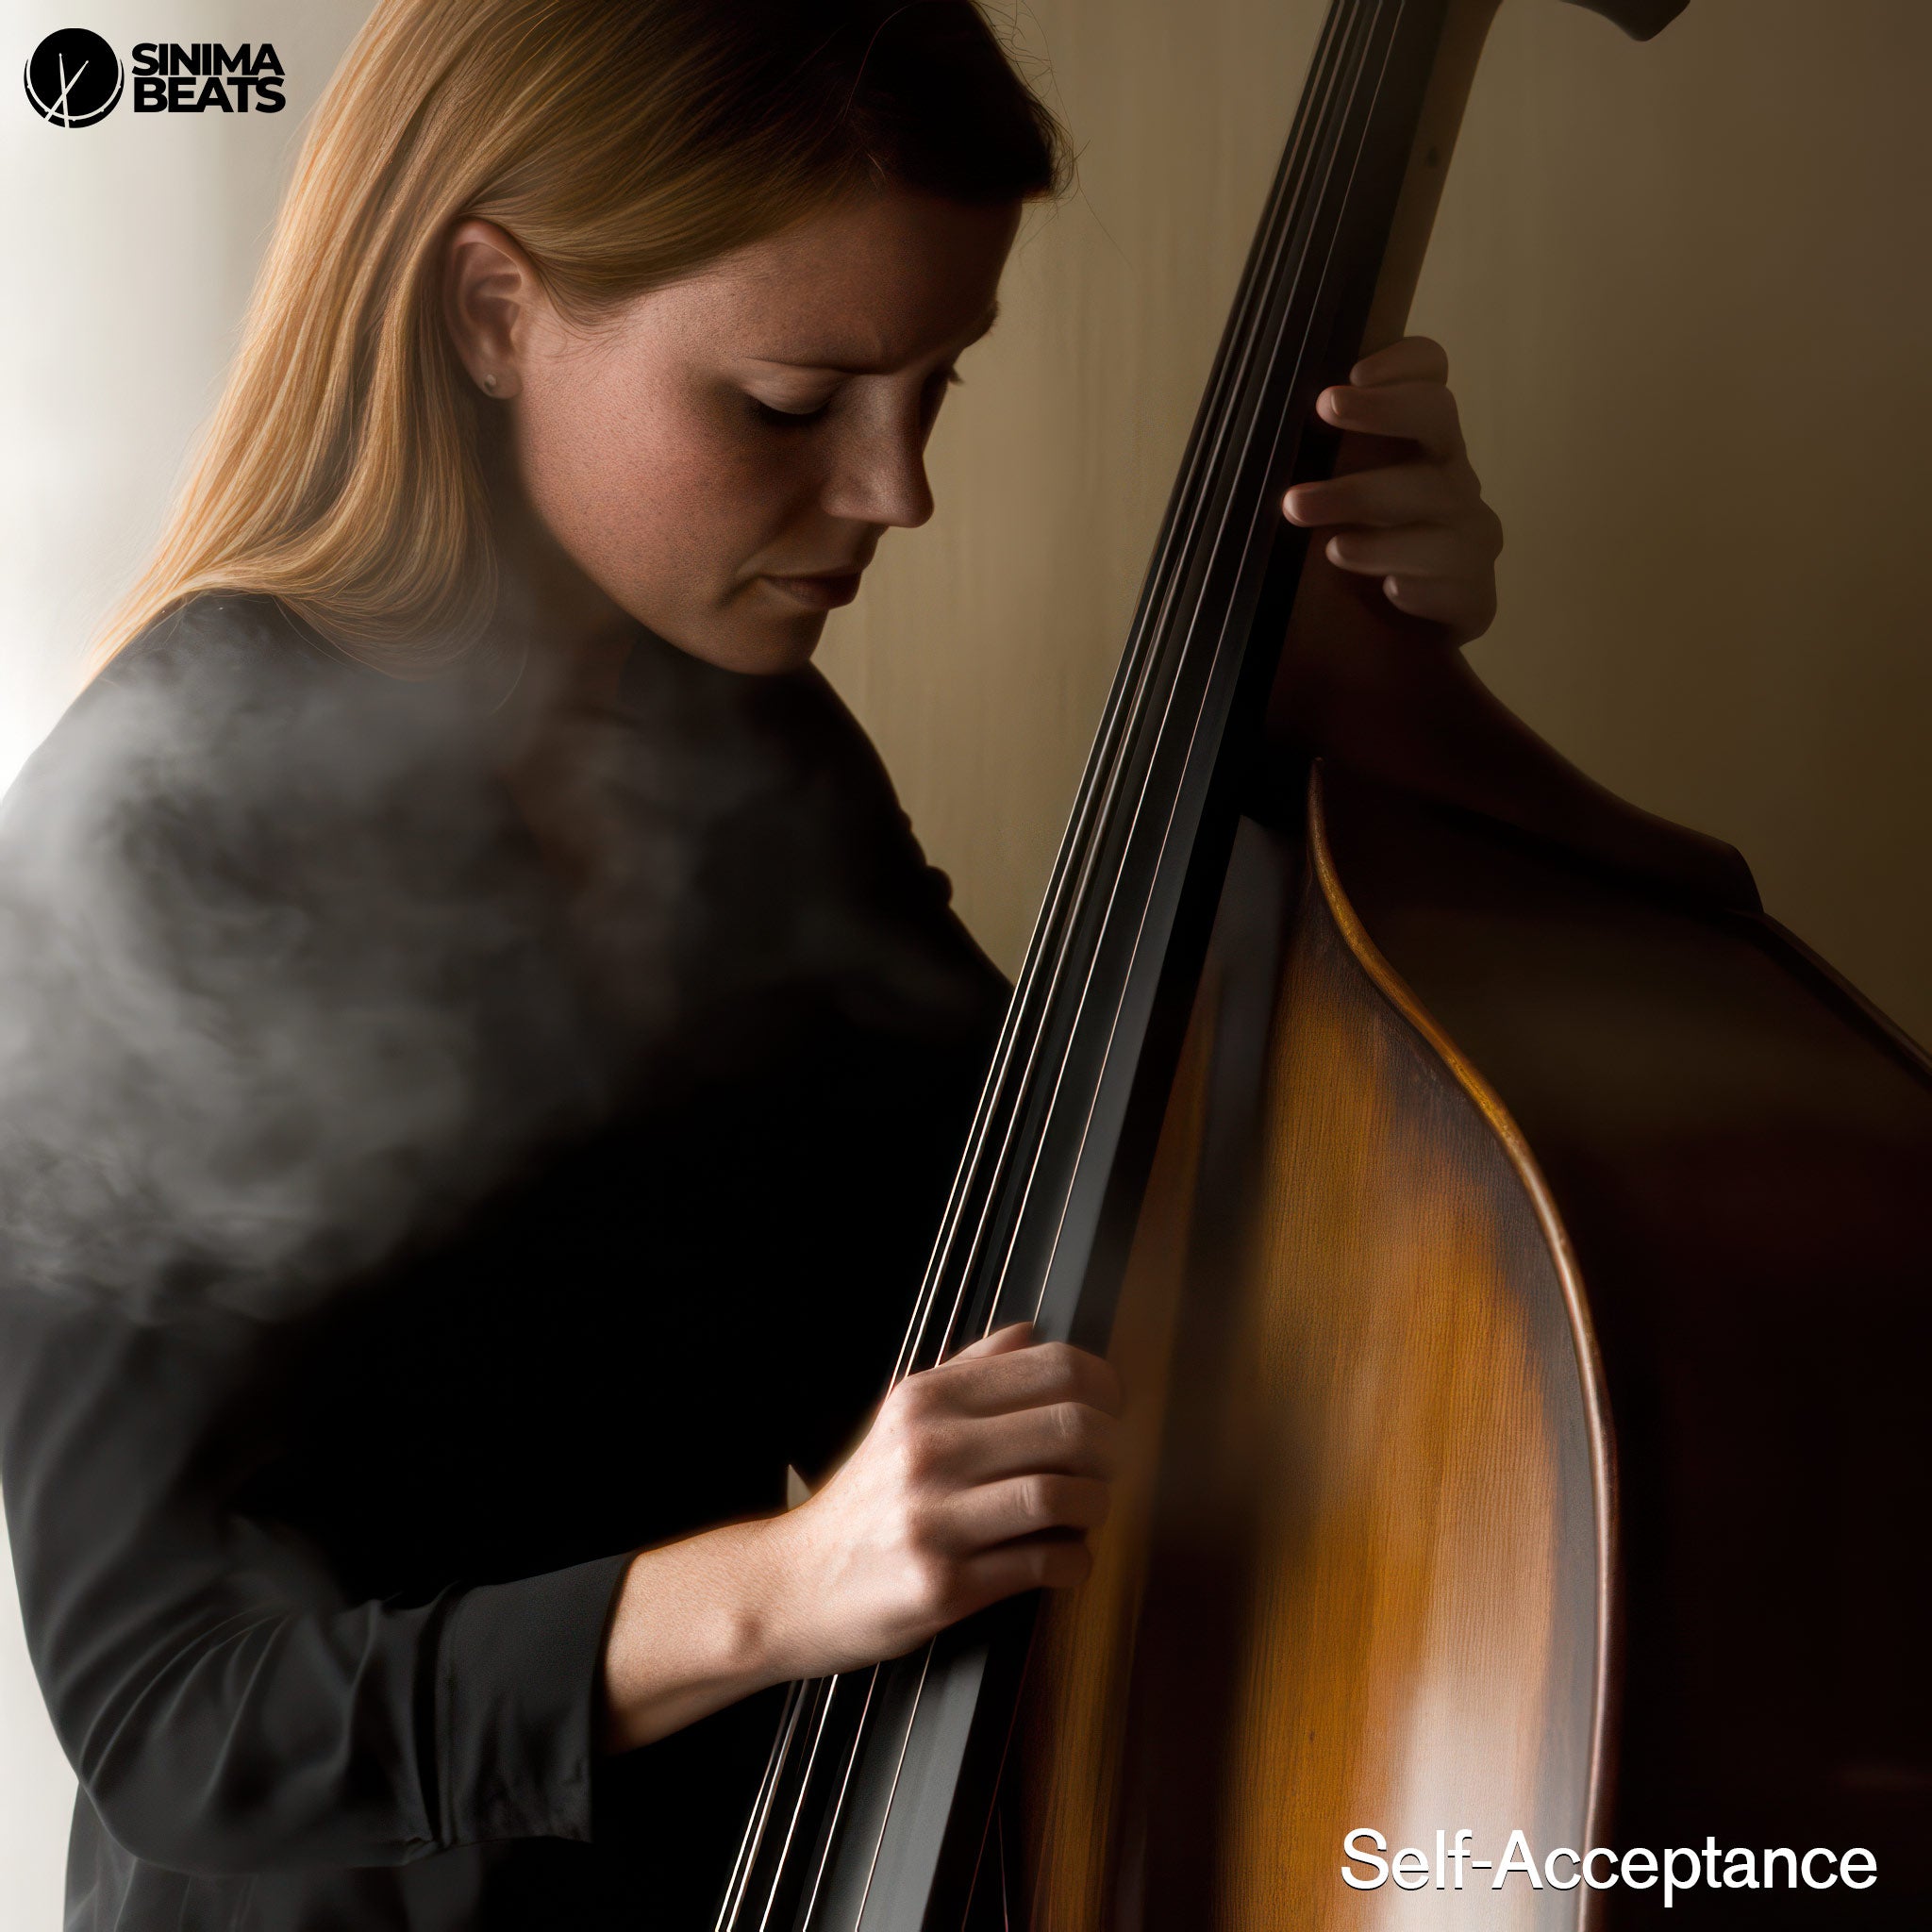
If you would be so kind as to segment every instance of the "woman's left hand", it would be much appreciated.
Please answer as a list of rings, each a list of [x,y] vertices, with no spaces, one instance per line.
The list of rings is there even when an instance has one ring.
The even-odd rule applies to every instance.
[[[1323,420],[1343,431],[1391,441],[1344,447],[1346,456],[1371,451],[1383,459],[1324,481],[1299,484],[1286,493],[1283,508],[1290,522],[1330,533],[1324,547],[1327,559],[1341,571],[1381,580],[1381,592],[1397,612],[1436,625],[1457,646],[1484,634],[1496,614],[1495,561],[1504,544],[1501,522],[1485,501],[1465,450],[1456,402],[1447,386],[1447,352],[1434,340],[1411,336],[1370,356],[1350,370],[1350,383],[1323,391],[1316,407]]]

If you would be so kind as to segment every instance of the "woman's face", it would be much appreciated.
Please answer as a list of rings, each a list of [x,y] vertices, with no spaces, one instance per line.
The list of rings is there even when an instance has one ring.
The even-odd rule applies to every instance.
[[[991,325],[999,276],[1018,223],[1017,207],[970,208],[898,187],[859,193],[714,262],[686,280],[635,298],[590,333],[572,327],[549,302],[526,255],[496,225],[472,218],[452,232],[446,290],[449,323],[472,376],[506,401],[520,501],[511,548],[544,617],[608,628],[623,612],[701,658],[741,672],[781,672],[808,661],[829,610],[851,600],[886,528],[924,523],[934,508],[923,453],[958,357]]]

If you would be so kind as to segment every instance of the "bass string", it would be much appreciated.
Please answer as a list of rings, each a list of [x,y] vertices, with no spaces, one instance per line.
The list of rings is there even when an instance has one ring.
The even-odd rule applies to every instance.
[[[1272,371],[1275,351],[1267,318],[1292,305],[1292,291],[1303,274],[1309,250],[1305,245],[1286,284],[1290,299],[1284,304],[1281,261],[1295,240],[1302,224],[1275,220],[1267,249],[1256,248],[1265,263],[1264,271],[1245,276],[1241,307],[1261,312],[1245,329],[1238,350],[1216,374],[1221,417],[1199,441],[1206,475],[1211,479],[1222,473],[1228,436],[1239,427],[1252,444],[1255,419],[1250,398],[1257,357],[1267,352]],[[1310,86],[1322,88],[1310,124],[1320,140],[1322,180],[1312,203],[1306,192],[1311,162],[1305,151],[1296,167],[1283,166],[1274,198],[1297,208],[1318,208],[1332,181],[1339,129],[1345,126],[1381,14],[1382,0],[1376,0],[1374,17],[1342,7],[1330,16],[1339,55],[1325,77]],[[1153,647],[1171,633],[1170,616],[1179,574],[1169,565],[1162,570],[1167,579],[1147,624],[1135,689],[1136,713],[1123,730],[1141,722],[1146,708],[1158,700],[1154,674],[1181,658],[1199,621],[1199,603],[1188,619],[1180,650],[1157,653]],[[987,1213],[983,1211],[965,1267],[958,1272],[951,1314],[936,1356],[942,1359],[965,1318],[966,1300],[987,1237]],[[1207,491],[1197,486],[1182,519],[1175,519],[1174,550],[1181,557],[1201,555],[1199,529],[1214,507]],[[1118,800],[1133,775],[1118,754],[1104,774],[1104,788],[1097,792],[1097,823],[1101,832],[1123,822]],[[1082,966],[1074,958],[1074,932],[1061,932],[1042,1006],[1066,1008],[1062,984]],[[1094,879],[1104,854],[1102,838],[1089,836],[1072,889],[1076,912],[1094,904]],[[1016,1156],[1012,1146],[1027,1108],[1016,1106],[1008,1115],[1006,1139],[999,1151],[999,1165],[989,1190],[993,1199],[1010,1197],[1011,1190],[1004,1187]],[[1019,1029],[1029,1043],[1029,1062],[1022,1076],[1023,1096],[1046,1053],[1046,1028],[1037,1024]],[[1090,953],[1071,1008],[1076,1016],[1090,994],[1094,963]],[[1133,811],[1125,820],[1129,829],[1144,805],[1151,774],[1143,771]],[[1229,526],[1224,515],[1207,555],[1210,567]],[[1175,693],[1170,682],[1157,739],[1166,730]],[[1211,574],[1204,571],[1197,579],[1197,599],[1207,596]],[[1117,882],[1108,884],[1102,917],[1110,909]],[[1019,1194],[1023,1206],[1034,1176],[1030,1170]],[[1006,1264],[991,1300],[996,1307]],[[1345,104],[1338,116],[1333,109],[1338,94]],[[1033,1116],[1043,1111],[1034,1094]],[[1019,1218],[1017,1208],[1008,1216],[1009,1225]],[[930,1320],[930,1304],[922,1318]]]
[[[793,1683],[790,1687],[756,1803],[725,1888],[716,1924],[720,1928],[735,1924],[755,1873],[756,1863],[775,1801],[775,1780],[779,1777],[808,1701],[823,1691],[823,1683]]]
[[[1274,388],[1283,358],[1290,356],[1290,332],[1285,326],[1265,332],[1267,361],[1256,397],[1256,407],[1247,416],[1236,474],[1245,465],[1264,426],[1258,402],[1272,391],[1291,395],[1309,351],[1312,332],[1330,283],[1355,183],[1400,33],[1407,0],[1396,0],[1368,106],[1360,120],[1348,172],[1323,249],[1312,293],[1305,296],[1301,287],[1307,275],[1314,250],[1305,250],[1294,261],[1292,278],[1278,311],[1285,323],[1298,312],[1305,318],[1300,341],[1292,345],[1290,387],[1284,391]],[[1243,551],[1250,549],[1262,530],[1257,517],[1223,520],[1212,532],[1208,558],[1199,576],[1200,598],[1189,615],[1183,652],[1190,650],[1202,621],[1215,558],[1230,529],[1243,532]],[[1333,184],[1335,163],[1341,150],[1339,142],[1324,161],[1323,197]],[[1363,38],[1363,57],[1348,93],[1352,107],[1368,53],[1377,38],[1373,30]],[[1151,772],[1144,775],[1135,812],[1145,808],[1152,782]],[[1163,734],[1170,728],[1174,693],[1172,687],[1160,727]],[[883,1835],[873,1850],[874,1869],[883,1844]],[[1276,471],[1272,452],[1263,475]],[[1274,424],[1274,445],[1279,446],[1281,425]],[[1060,1227],[1064,1226],[1067,1202],[1060,1202]],[[1375,24],[1379,27],[1383,9],[1378,0]],[[1092,985],[1090,971],[1082,1000]],[[1262,541],[1274,539],[1271,525]],[[1040,1300],[1036,1297],[1033,1313],[1039,1315]],[[1041,1295],[1047,1274],[1042,1271]]]
[[[1341,147],[1341,133],[1357,94],[1386,0],[1374,0],[1374,15],[1367,16],[1346,0],[1331,15],[1331,23],[1341,22],[1337,56],[1325,78],[1320,108],[1311,121],[1310,145],[1314,145],[1319,135],[1321,187],[1314,200],[1317,208],[1332,184],[1336,159]],[[1251,326],[1229,373],[1223,408],[1202,461],[1208,476],[1217,474],[1220,458],[1232,427],[1241,421],[1241,404],[1250,391],[1255,360],[1265,352],[1272,361],[1279,354],[1279,345]],[[1248,307],[1259,309],[1262,321],[1281,305],[1270,298],[1281,279],[1281,258],[1291,242],[1295,224],[1280,222],[1277,216],[1266,274],[1245,279],[1254,292]],[[833,1831],[828,1836],[826,1856],[821,1858],[818,1877],[822,1881],[830,1845],[842,1816],[844,1792],[849,1789],[850,1769],[867,1739],[862,1726],[855,1740],[841,1785],[841,1798],[833,1815]],[[1196,541],[1198,530],[1210,507],[1207,492],[1196,486],[1187,516],[1187,538],[1190,547]],[[1299,168],[1283,170],[1283,190],[1306,191],[1308,159],[1305,152]],[[940,1354],[943,1355],[963,1315],[963,1288],[956,1294],[955,1307]],[[1122,777],[1118,768],[1111,773],[1103,806],[1117,795]],[[1300,279],[1306,262],[1297,261],[1289,288],[1291,307],[1293,283]],[[1305,192],[1292,192],[1286,194],[1291,206],[1305,205]],[[875,1843],[868,1873],[867,1892],[875,1868],[879,1846]],[[884,1814],[889,1819],[897,1783],[897,1767]],[[908,1723],[916,1721],[919,1694],[915,1691]],[[1065,971],[1067,948],[1063,945],[1057,968]],[[1144,674],[1140,682],[1143,702],[1149,680]],[[1190,635],[1198,620],[1198,608],[1189,620]],[[1214,545],[1218,548],[1225,527],[1215,532]],[[1333,105],[1339,96],[1345,103],[1338,115]],[[1158,626],[1149,631],[1150,641],[1161,635]],[[1184,554],[1177,531],[1174,548]],[[1172,599],[1172,570],[1166,596]],[[1254,432],[1251,421],[1246,433],[1251,441]],[[1348,76],[1345,88],[1341,80],[1344,73]],[[1153,653],[1146,654],[1151,669]],[[1008,1146],[1013,1132],[1008,1124]]]
[[[1216,419],[1224,394],[1239,374],[1235,355],[1218,355],[1212,376],[1213,393],[1184,459],[1187,473],[1165,522],[1158,554],[1109,704],[1084,771],[1080,792],[1060,847],[1013,1006],[1017,1014],[1036,1004],[1050,1004],[1070,946],[1065,901],[1070,891],[1077,902],[1079,878],[1091,852],[1096,814],[1104,825],[1107,805],[1118,781],[1119,739],[1130,731],[1146,701],[1146,681],[1154,667],[1148,646],[1158,636],[1174,591],[1174,575],[1168,563],[1189,512],[1199,517],[1192,475],[1226,428]],[[1238,346],[1247,313],[1258,300],[1265,277],[1245,274],[1227,336]],[[1298,178],[1286,166],[1277,174],[1270,211]],[[1278,240],[1279,226],[1271,215],[1264,222],[1264,236]],[[1007,1030],[1037,1039],[1037,1027],[1016,1026]],[[1306,117],[1297,117],[1296,139],[1306,142]],[[1320,54],[1324,58],[1333,51],[1328,36]],[[1041,976],[1046,975],[1043,1002],[1040,999]]]
[[[1392,4],[1392,23],[1371,98],[1371,116],[1386,75],[1388,48],[1392,47],[1407,0],[1367,0],[1374,11],[1365,15],[1353,0],[1339,0],[1330,16],[1331,27],[1344,13],[1349,17],[1341,38],[1350,57],[1337,59],[1319,125],[1325,136],[1321,162],[1322,179],[1316,201],[1317,209],[1333,185],[1335,169],[1341,148],[1341,134],[1357,99],[1371,49],[1378,37],[1376,31]],[[1212,438],[1216,461],[1233,425],[1241,420],[1241,400],[1251,391],[1251,377],[1257,358],[1266,356],[1270,375],[1277,364],[1284,347],[1279,334],[1255,327],[1241,346],[1237,370],[1229,385],[1225,409]],[[871,1890],[905,1759],[905,1751],[916,1720],[925,1675],[923,1668],[920,1686],[913,1691],[905,1724],[906,1732],[874,1844],[859,1905],[860,1916]],[[852,1771],[867,1739],[862,1721],[850,1751],[810,1895],[814,1904],[819,1894],[842,1819]],[[1325,287],[1341,228],[1339,220],[1328,235],[1316,285],[1317,298]],[[1196,489],[1188,515],[1188,532],[1191,545],[1208,508],[1206,491]],[[1286,251],[1289,238],[1285,233],[1277,237],[1267,275],[1256,279],[1271,291],[1279,279],[1281,255]],[[1287,304],[1292,310],[1295,288],[1306,274],[1308,250],[1291,267]],[[954,1310],[947,1328],[947,1342],[963,1316],[964,1286],[957,1291]],[[1226,535],[1225,524],[1214,531],[1209,552],[1210,560]],[[1258,427],[1250,414],[1242,433],[1250,448]],[[1200,621],[1201,608],[1198,604],[1188,619],[1187,634],[1191,639]],[[1257,298],[1263,319],[1280,306],[1274,302],[1262,302]],[[1109,793],[1119,786],[1121,774],[1110,774]],[[1208,574],[1203,573],[1201,595],[1205,598]],[[1358,162],[1360,147],[1358,141],[1350,173]],[[809,1906],[802,1923],[808,1927],[812,1917]],[[1340,77],[1345,71],[1349,76],[1345,91],[1341,85]],[[1146,777],[1136,808],[1144,804]],[[1333,108],[1338,96],[1343,104],[1338,114]],[[928,1643],[924,1662],[928,1664],[933,1651]],[[1064,967],[1064,950],[1056,966]],[[1306,334],[1298,353],[1306,353]],[[1262,389],[1267,388],[1268,375],[1263,375]]]
[[[944,1277],[954,1241],[972,1206],[972,1179],[992,1186],[1006,1167],[1017,1117],[1009,1110],[1006,1142],[995,1149],[986,1124],[1012,1087],[1012,1054],[1016,1041],[1038,1038],[1038,1026],[1026,1024],[1040,1004],[1050,1006],[1071,940],[1065,929],[1067,894],[1073,891],[1091,841],[1091,818],[1104,808],[1120,736],[1130,727],[1144,694],[1142,688],[1149,667],[1145,652],[1127,652],[1086,768],[1010,1009],[966,1144],[967,1152],[924,1280],[935,1285]],[[1164,560],[1152,571],[1142,607],[1164,605],[1174,592]],[[906,1372],[924,1328],[918,1322],[909,1329],[893,1379]],[[1190,469],[1198,463],[1210,437],[1197,430],[1187,454]],[[1216,363],[1217,396],[1230,378],[1230,358],[1224,355]],[[1171,548],[1180,528],[1175,511],[1169,514],[1162,545]],[[1250,307],[1256,298],[1257,277],[1245,275],[1240,303]],[[1187,485],[1175,491],[1179,514],[1187,510]],[[1024,1094],[1031,1065],[1017,1076]],[[1274,198],[1282,194],[1286,169],[1275,184]],[[1145,625],[1136,623],[1135,640],[1146,636]],[[994,1181],[984,1179],[991,1167]]]
[[[1228,346],[1216,360],[1214,388],[1201,415],[1206,432],[1191,439],[1175,500],[1149,580],[1143,620],[1137,627],[1148,643],[1133,675],[1121,677],[1100,735],[1114,738],[1114,745],[1096,744],[1075,808],[1074,820],[1087,819],[1070,829],[1048,894],[1050,908],[1058,895],[1063,908],[1070,890],[1076,905],[1080,894],[1069,882],[1076,872],[1070,859],[1081,857],[1076,885],[1085,885],[1091,874],[1093,827],[1107,824],[1106,808],[1117,795],[1122,779],[1118,746],[1149,701],[1149,682],[1155,666],[1152,646],[1165,632],[1164,617],[1175,592],[1174,559],[1191,550],[1210,503],[1199,478],[1215,475],[1231,429],[1241,417],[1240,406],[1265,338],[1257,329],[1253,311],[1259,309],[1264,320],[1276,305],[1267,299],[1280,278],[1280,259],[1292,239],[1295,224],[1281,219],[1281,206],[1302,203],[1311,162],[1308,150],[1324,136],[1323,191],[1330,185],[1339,140],[1338,120],[1345,124],[1347,108],[1339,118],[1332,112],[1344,71],[1350,74],[1346,98],[1352,103],[1374,33],[1361,32],[1364,17],[1355,0],[1337,0],[1315,57],[1318,70],[1308,92],[1316,111],[1298,118],[1257,243],[1257,255],[1264,254],[1266,265],[1258,274],[1251,262],[1226,331]],[[782,1731],[738,1861],[747,1867],[754,1844],[765,1835],[781,1779],[773,1774],[778,1759],[795,1746],[795,1739]],[[1037,984],[1044,968],[1045,949],[1037,943],[1022,977],[1022,992],[1043,991],[1049,1005],[1067,969],[1072,936],[1062,932],[1044,990]],[[873,1700],[878,1667],[865,1673],[866,1688],[854,1745],[842,1769],[827,1845],[835,1840],[858,1753],[866,1737],[865,1715]],[[843,1685],[856,1688],[855,1678],[843,1675],[821,1682],[824,1691],[808,1724],[811,1736],[807,1779],[830,1720],[830,1702]],[[935,1287],[961,1218],[954,1214],[927,1275]],[[994,1185],[1009,1162],[1018,1111],[1008,1121],[1006,1140],[995,1155]],[[903,1377],[923,1323],[915,1320],[891,1379]],[[742,1884],[734,1899],[729,1894],[720,1926],[734,1923],[744,1899]],[[1010,1063],[1010,1041],[1007,1039],[1007,1068],[996,1066],[986,1086],[991,1095]],[[796,1828],[799,1807],[795,1807],[779,1861],[783,1867]],[[948,1342],[962,1316],[961,1291],[946,1330]],[[822,1857],[811,1891],[815,1902],[827,1861]],[[987,1217],[983,1210],[974,1247],[982,1243]],[[758,1923],[766,1924],[776,1889]],[[1386,0],[1373,0],[1377,19]],[[1022,1071],[1022,1092],[1032,1068]],[[1040,922],[1043,932],[1049,927],[1050,913]],[[1014,1009],[1023,1007],[1023,995],[1015,994]],[[1198,608],[1190,620],[1190,631],[1198,620]],[[981,1113],[987,1111],[987,1095],[982,1095]],[[1269,353],[1278,356],[1278,341]]]
[[[1317,53],[1307,92],[1311,111],[1298,115],[1212,375],[1210,393],[1189,449],[1134,634],[1086,772],[967,1146],[968,1151],[924,1280],[927,1284],[891,1379],[899,1380],[923,1351],[939,1290],[947,1277],[970,1280],[987,1238],[987,1204],[1012,1165],[1016,1139],[1045,1042],[1039,1011],[1053,1009],[1064,980],[1073,969],[1074,919],[1096,865],[1096,845],[1124,779],[1119,744],[1143,715],[1158,663],[1154,647],[1167,632],[1169,613],[1179,585],[1175,560],[1191,551],[1209,503],[1198,478],[1214,475],[1257,351],[1253,316],[1279,279],[1279,258],[1293,238],[1293,225],[1280,220],[1280,208],[1299,203],[1310,164],[1308,149],[1324,132],[1347,52],[1355,0],[1333,8]],[[951,1267],[954,1245],[977,1192],[982,1208],[964,1264]],[[995,1148],[986,1124],[1017,1084],[1019,1098],[1008,1100],[1004,1138]],[[933,1356],[942,1357],[963,1316],[963,1291],[956,1291],[954,1313]],[[1028,1058],[1014,1075],[1012,1055],[1025,1041]]]
[[[1287,394],[1294,393],[1294,378],[1305,365],[1309,349],[1309,338],[1328,285],[1344,223],[1341,216],[1346,209],[1367,138],[1387,76],[1391,58],[1399,39],[1401,23],[1408,0],[1394,0],[1393,15],[1367,109],[1361,123],[1349,175],[1333,225],[1328,232],[1312,294],[1299,308],[1305,319],[1302,336],[1292,352],[1291,375]],[[1212,582],[1212,562],[1231,528],[1242,529],[1243,560],[1259,534],[1264,541],[1274,541],[1273,525],[1263,525],[1258,518],[1224,520],[1213,532],[1208,568],[1201,573],[1202,599],[1189,615],[1186,649],[1191,649],[1195,630],[1201,622],[1208,583]],[[1274,334],[1259,392],[1267,394],[1286,352],[1286,329]],[[1037,1318],[1051,1270],[1051,1258],[1064,1229],[1069,1202],[1062,1195],[1047,1268],[1041,1270],[1040,1293],[1036,1297],[1033,1312]],[[1248,415],[1241,461],[1243,465],[1253,452],[1263,423],[1257,409]],[[1147,807],[1152,774],[1147,774],[1135,804],[1136,816]],[[1307,251],[1295,264],[1295,280],[1298,285],[1308,269],[1312,251]],[[1294,314],[1299,289],[1291,285],[1284,316]],[[1171,691],[1168,712],[1162,718],[1162,734],[1168,730],[1174,698]],[[1263,475],[1275,472],[1272,449]],[[1332,156],[1329,172],[1323,184],[1324,195],[1332,181]],[[1282,425],[1274,424],[1274,446],[1278,447]],[[1091,974],[1082,991],[1083,1001],[1091,988]]]

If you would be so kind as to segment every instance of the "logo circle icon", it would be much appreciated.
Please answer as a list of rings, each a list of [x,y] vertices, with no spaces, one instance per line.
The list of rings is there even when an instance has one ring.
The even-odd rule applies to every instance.
[[[68,28],[46,36],[30,54],[23,79],[28,102],[44,120],[68,128],[88,125],[104,118],[122,97],[125,74],[118,56],[105,39],[86,28]]]

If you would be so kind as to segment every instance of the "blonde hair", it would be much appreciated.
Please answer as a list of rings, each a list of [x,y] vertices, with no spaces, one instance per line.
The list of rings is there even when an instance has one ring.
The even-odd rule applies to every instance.
[[[271,593],[349,652],[403,675],[441,668],[488,629],[499,581],[486,471],[491,429],[441,318],[442,240],[458,218],[496,222],[524,246],[561,310],[581,321],[779,228],[859,182],[892,179],[969,203],[1029,199],[1060,191],[1068,171],[1064,138],[969,0],[380,0],[317,105],[257,284],[228,379],[149,564],[96,638],[96,669],[159,615],[213,588]]]

